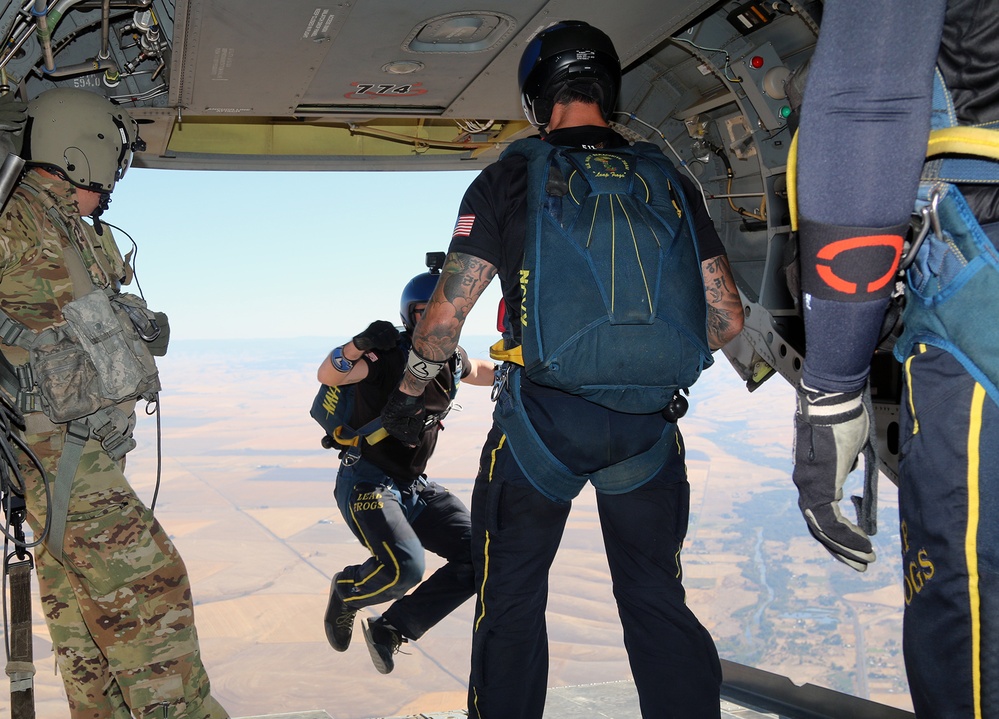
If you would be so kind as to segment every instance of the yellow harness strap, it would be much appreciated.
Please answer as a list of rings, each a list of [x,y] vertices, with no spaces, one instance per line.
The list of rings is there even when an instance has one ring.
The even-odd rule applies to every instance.
[[[520,345],[509,349],[504,348],[504,340],[501,339],[490,347],[490,357],[496,361],[505,362],[511,362],[524,367],[522,348]]]
[[[334,431],[333,437],[338,444],[354,447],[359,445],[361,438],[360,436],[356,436],[350,439],[346,439],[341,436],[341,431],[342,427],[337,427]],[[364,438],[370,446],[379,442],[389,435],[384,428],[379,428]]]
[[[930,134],[928,145],[927,156],[930,157],[941,154],[949,154],[970,155],[999,161],[999,133],[994,129],[978,127],[952,127],[934,130]]]
[[[931,131],[928,142],[927,157],[945,154],[966,155],[999,160],[999,133],[994,129],[979,127],[951,127]],[[788,199],[792,231],[798,231],[798,217],[796,187],[796,161],[798,136],[796,132],[792,140],[787,159],[786,172]]]

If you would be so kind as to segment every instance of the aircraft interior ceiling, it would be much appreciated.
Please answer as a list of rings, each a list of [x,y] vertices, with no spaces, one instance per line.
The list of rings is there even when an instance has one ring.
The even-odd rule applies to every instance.
[[[599,25],[614,38],[627,73],[621,111],[646,114],[644,119],[670,135],[703,131],[683,125],[690,118],[736,111],[740,93],[733,93],[734,64],[759,49],[774,65],[762,69],[779,95],[785,71],[771,71],[801,61],[814,40],[813,21],[787,3],[785,15],[766,8],[776,3],[752,3],[742,14],[771,18],[750,34],[731,15],[738,4],[690,0],[625,0],[612,6],[598,0],[506,0],[494,12],[469,3],[439,0],[417,3],[352,0],[321,5],[294,0],[278,3],[229,0],[69,0],[25,0],[7,5],[0,19],[7,36],[1,62],[5,81],[31,97],[56,84],[98,91],[123,104],[144,121],[148,149],[139,164],[210,169],[247,168],[351,169],[373,165],[393,169],[433,169],[481,166],[492,160],[511,137],[528,133],[515,85],[516,69],[524,45],[540,30],[561,19],[580,18]],[[757,90],[751,97],[769,133],[783,127],[779,99],[759,98]],[[725,52],[701,54],[696,45],[720,46]],[[652,129],[641,126],[635,130],[646,136]]]

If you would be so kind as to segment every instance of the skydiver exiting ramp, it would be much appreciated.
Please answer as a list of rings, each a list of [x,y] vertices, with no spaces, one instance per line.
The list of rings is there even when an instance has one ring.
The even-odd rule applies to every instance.
[[[361,627],[376,670],[386,675],[394,669],[394,656],[403,642],[416,640],[474,594],[469,512],[463,503],[442,486],[428,480],[424,472],[436,445],[442,419],[449,409],[459,382],[485,386],[493,384],[494,364],[470,357],[459,347],[449,356],[446,369],[422,394],[430,415],[411,447],[390,436],[378,439],[378,433],[352,437],[343,446],[334,495],[346,524],[372,555],[365,563],[346,567],[333,578],[324,624],[329,644],[337,651],[346,651],[351,641],[356,612],[364,607],[393,602],[380,617],[369,619]],[[402,291],[400,311],[405,331],[401,334],[389,321],[377,321],[326,357],[318,371],[318,381],[332,388],[351,387],[353,406],[348,426],[362,430],[378,417],[405,370],[410,337],[437,283],[443,252],[428,255],[431,271],[415,276]],[[423,582],[426,549],[448,561]]]
[[[974,0],[848,2],[827,0],[819,40],[809,73],[798,140],[799,221],[807,348],[795,422],[795,481],[810,532],[839,560],[861,572],[875,559],[869,538],[839,512],[843,482],[866,438],[869,419],[861,400],[913,211],[918,225],[906,258],[904,330],[894,346],[894,356],[904,364],[901,409],[899,487],[904,590],[903,651],[915,713],[921,719],[999,717],[999,415],[999,251],[999,152],[999,3]],[[925,164],[928,136],[931,152],[943,151]]]

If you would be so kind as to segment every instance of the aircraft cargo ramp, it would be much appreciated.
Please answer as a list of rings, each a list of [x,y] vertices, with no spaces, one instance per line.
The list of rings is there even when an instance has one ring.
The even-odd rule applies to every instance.
[[[909,712],[812,685],[796,686],[787,678],[757,669],[722,660],[724,677],[721,719],[914,719],[914,715]],[[545,719],[641,719],[636,689],[630,680],[553,688],[548,691],[545,712]],[[323,711],[307,711],[260,717],[248,717],[244,719],[338,719]],[[388,718],[393,719],[464,719],[468,715],[464,709]]]

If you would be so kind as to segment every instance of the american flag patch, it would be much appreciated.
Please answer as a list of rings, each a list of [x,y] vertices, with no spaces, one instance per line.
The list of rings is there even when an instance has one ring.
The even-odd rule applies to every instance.
[[[457,220],[453,231],[452,238],[461,236],[462,237],[469,237],[474,223],[475,217],[474,213],[467,215],[460,215]]]

